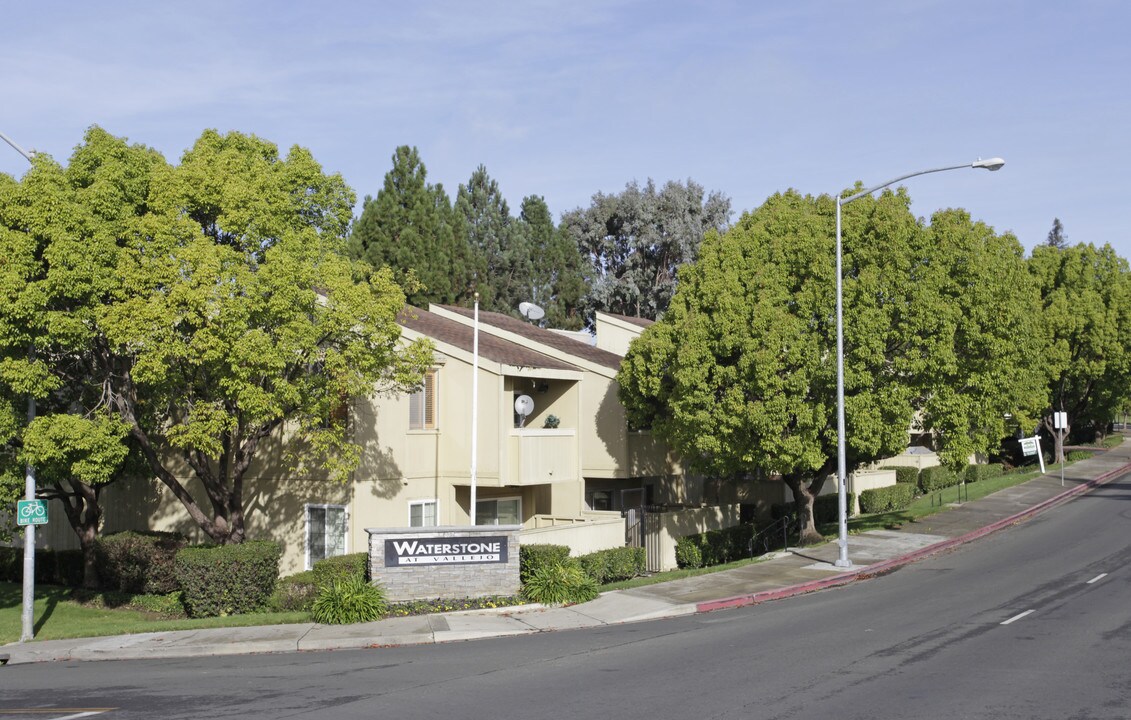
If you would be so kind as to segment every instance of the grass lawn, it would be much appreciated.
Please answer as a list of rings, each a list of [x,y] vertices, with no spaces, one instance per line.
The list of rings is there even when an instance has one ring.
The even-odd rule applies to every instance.
[[[110,608],[76,602],[71,597],[72,589],[54,586],[36,586],[34,609],[35,639],[40,640],[102,636],[161,631],[310,622],[310,615],[304,612],[268,613],[199,619],[167,618],[140,610],[125,608]],[[21,633],[22,621],[22,588],[20,584],[0,582],[0,644],[18,641]]]
[[[870,515],[863,515],[848,519],[848,528],[850,532],[861,532],[898,526],[949,509],[947,504],[958,501],[959,486],[953,486],[919,498],[904,510]],[[1040,476],[1039,469],[1024,473],[1013,473],[966,484],[962,497],[963,501],[973,501],[987,496],[1000,490],[1020,484]],[[838,530],[834,524],[820,528],[826,537],[835,536]]]

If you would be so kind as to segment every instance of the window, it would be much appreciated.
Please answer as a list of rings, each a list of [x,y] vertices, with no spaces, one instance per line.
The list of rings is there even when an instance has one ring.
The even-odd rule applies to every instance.
[[[522,524],[521,500],[519,497],[503,498],[476,501],[476,525],[518,525]]]
[[[436,370],[429,370],[424,377],[423,386],[410,396],[410,410],[409,429],[433,429],[437,428],[436,421]]]
[[[434,500],[409,501],[409,527],[433,527],[438,525],[438,501]]]
[[[307,553],[306,569],[312,568],[314,563],[325,558],[346,554],[347,528],[347,512],[345,506],[325,505],[306,505],[306,524],[307,528],[306,547]]]

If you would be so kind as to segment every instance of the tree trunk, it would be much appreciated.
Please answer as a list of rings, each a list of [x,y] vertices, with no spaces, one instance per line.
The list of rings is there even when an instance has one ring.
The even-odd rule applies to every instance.
[[[784,481],[793,493],[795,500],[795,507],[800,528],[799,537],[799,545],[815,544],[823,542],[824,538],[816,529],[813,509],[816,496],[812,491],[812,485],[807,487],[803,484],[801,476],[796,475],[783,476]]]

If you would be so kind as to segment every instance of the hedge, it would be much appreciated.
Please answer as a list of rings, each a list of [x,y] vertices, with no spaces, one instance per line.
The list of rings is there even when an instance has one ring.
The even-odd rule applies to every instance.
[[[918,485],[919,475],[920,472],[918,468],[911,466],[887,466],[880,469],[889,470],[896,470],[896,483],[902,483]]]
[[[190,617],[208,617],[247,613],[262,610],[268,606],[277,582],[281,547],[276,543],[268,541],[249,541],[236,545],[187,547],[178,552],[175,559],[176,577],[182,589],[185,608]]]
[[[835,523],[839,521],[838,493],[818,496],[815,500],[813,509],[814,519],[816,525]],[[792,516],[795,509],[795,503],[790,502],[786,503],[778,503],[771,506],[771,518],[776,521],[786,516]],[[854,493],[848,492],[845,497],[849,514],[854,506]]]
[[[529,545],[521,545],[519,554],[520,578],[524,583],[539,567],[551,565],[559,565],[564,563],[568,560],[570,553],[570,548],[564,545],[546,544],[533,544]]]
[[[78,587],[82,584],[84,572],[84,560],[81,550],[58,550],[36,549],[35,554],[35,583]],[[24,551],[22,547],[0,547],[0,581],[22,584]]]
[[[988,479],[1002,475],[1004,471],[1003,466],[999,463],[991,464],[971,464],[966,467],[964,471],[965,477],[965,482],[970,483]]]
[[[923,469],[920,473],[919,478],[919,485],[924,493],[929,493],[959,484],[959,476],[952,470],[946,466],[941,465]]]
[[[279,579],[271,600],[270,606],[273,610],[282,612],[293,611],[309,611],[322,588],[330,585],[335,581],[340,581],[359,577],[368,582],[369,578],[368,553],[363,552],[331,557],[317,561],[311,570],[301,572]]]
[[[643,574],[645,570],[645,553],[644,548],[632,547],[617,547],[587,554],[578,558],[583,570],[599,584],[604,584],[633,578]]]
[[[917,487],[908,483],[896,483],[895,485],[862,491],[859,500],[862,513],[870,514],[887,512],[905,509],[914,501],[917,491]]]
[[[95,552],[98,575],[104,588],[126,593],[164,595],[179,590],[174,565],[174,557],[188,542],[185,536],[175,533],[125,531],[99,538],[95,543]]]
[[[745,524],[683,537],[676,542],[676,562],[681,567],[706,567],[727,563],[750,555],[750,543],[756,531],[755,525]]]

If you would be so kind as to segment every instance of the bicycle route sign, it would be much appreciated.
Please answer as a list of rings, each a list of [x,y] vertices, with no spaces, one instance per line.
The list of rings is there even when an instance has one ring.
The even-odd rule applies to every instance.
[[[17,502],[17,526],[38,525],[44,525],[48,523],[48,514],[46,501],[42,500],[21,500]]]

